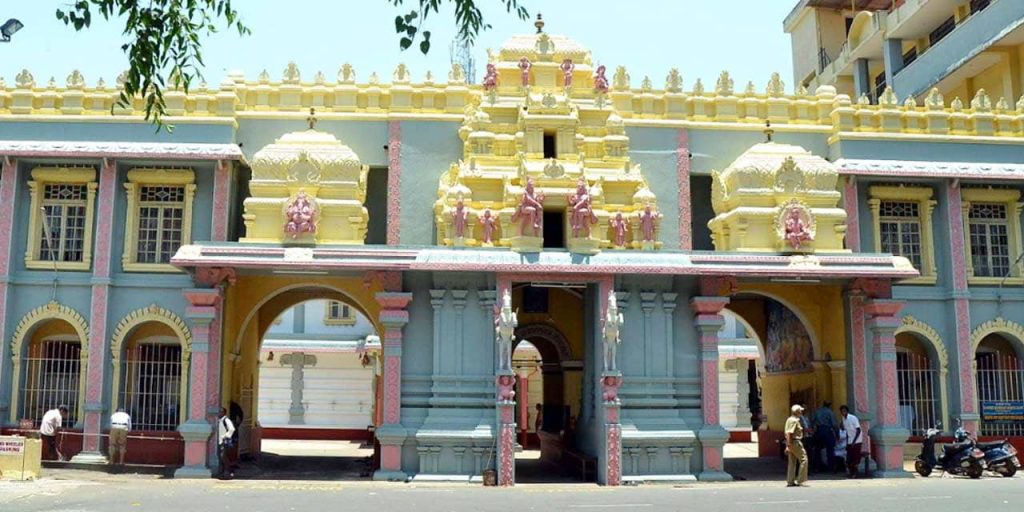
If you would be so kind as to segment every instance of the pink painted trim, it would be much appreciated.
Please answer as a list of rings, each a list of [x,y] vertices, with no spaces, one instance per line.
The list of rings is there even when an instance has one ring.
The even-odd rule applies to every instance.
[[[397,121],[389,121],[388,126],[388,194],[387,217],[387,245],[400,245],[401,185],[401,123]]]
[[[853,351],[853,377],[856,393],[853,402],[855,410],[861,414],[868,412],[868,384],[867,379],[868,357],[866,345],[866,323],[863,309],[864,297],[857,295],[851,298],[851,328]]]
[[[214,177],[213,203],[211,237],[211,241],[226,241],[228,236],[228,218],[230,214],[229,200],[230,190],[231,164],[227,161],[223,160],[219,160],[216,165]]]
[[[106,350],[108,297],[109,286],[105,285],[92,285],[89,338],[88,342],[89,352],[86,374],[86,386],[85,395],[87,404],[93,404],[101,402],[103,394]],[[95,435],[100,433],[100,421],[98,412],[86,412],[83,445],[84,451],[97,451],[99,446],[99,438]]]
[[[954,291],[966,291],[968,287],[966,271],[966,259],[967,255],[965,245],[961,190],[951,182],[946,185],[948,223],[950,231],[951,243],[951,252],[953,267],[953,285]]]
[[[385,397],[384,420],[386,424],[397,424],[400,420],[400,402],[401,398],[400,394],[401,380],[401,358],[398,356],[385,356],[384,372],[385,378],[384,387]]]
[[[621,442],[621,426],[616,413],[616,417],[609,418],[610,422],[606,425],[607,435],[607,453],[606,484],[609,486],[617,486],[621,484],[622,471],[621,468],[621,455],[622,451]],[[617,407],[615,411],[617,414]]]
[[[381,469],[385,471],[392,471],[394,472],[401,471],[401,450],[399,445],[381,445]]]
[[[18,182],[18,169],[16,160],[11,158],[3,160],[2,171],[2,176],[0,176],[0,275],[8,275],[10,266],[11,254],[11,237],[13,232],[16,197],[15,193]],[[2,327],[3,317],[0,317],[0,327]],[[5,332],[0,329],[0,333]]]
[[[99,188],[97,201],[99,206],[96,221],[96,232],[94,262],[94,276],[102,278],[109,277],[111,272],[111,240],[114,221],[114,206],[117,181],[116,162],[110,159],[105,159],[101,169],[99,180]]]
[[[112,158],[194,160],[243,160],[244,156],[237,144],[195,143],[189,144],[171,143],[93,142],[69,141],[0,141],[0,155],[15,157],[50,158]]]
[[[965,298],[958,298],[954,300],[956,341],[960,388],[960,401],[962,413],[977,413],[975,386],[976,382],[973,373],[974,356],[970,330],[971,319],[970,321],[969,300]]]
[[[858,187],[856,181],[850,177],[845,180],[843,195],[845,209],[847,213],[847,222],[846,245],[852,251],[856,253],[861,252],[859,216]]]
[[[690,170],[688,129],[682,128],[677,131],[678,135],[677,152],[677,160],[678,204],[680,249],[686,251],[692,250],[692,238],[693,234],[692,225],[692,216]]]

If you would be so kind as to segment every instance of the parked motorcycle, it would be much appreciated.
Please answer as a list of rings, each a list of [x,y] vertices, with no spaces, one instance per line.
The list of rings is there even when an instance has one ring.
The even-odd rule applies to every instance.
[[[976,442],[975,447],[983,452],[985,456],[985,461],[987,469],[1008,478],[1014,476],[1021,465],[1017,456],[1017,451],[1010,443],[1005,440],[1000,441],[984,442]]]
[[[935,452],[936,439],[941,432],[938,428],[931,428],[926,431],[925,438],[922,444],[922,451],[915,461],[915,469],[921,476],[928,477],[935,468],[954,475],[965,475],[973,479],[980,478],[985,468],[985,454],[974,446],[974,442],[969,439],[962,427],[957,429],[956,438],[964,437],[965,441],[943,445],[943,454],[936,459]]]

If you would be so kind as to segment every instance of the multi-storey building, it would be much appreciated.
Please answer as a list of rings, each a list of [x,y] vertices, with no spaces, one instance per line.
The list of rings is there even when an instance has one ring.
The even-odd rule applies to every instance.
[[[528,340],[541,360],[542,445],[596,461],[598,482],[729,479],[721,454],[730,434],[721,426],[719,336],[726,315],[737,317],[758,350],[762,450],[777,439],[791,403],[848,403],[862,420],[878,475],[903,476],[903,445],[920,427],[960,419],[983,434],[1021,435],[1019,359],[1024,355],[1021,202],[1023,108],[1004,108],[979,89],[969,105],[952,105],[934,92],[923,105],[884,94],[874,106],[826,85],[790,94],[779,75],[737,87],[727,72],[707,84],[669,69],[663,85],[598,65],[579,42],[541,30],[515,37],[491,55],[481,86],[468,85],[461,68],[417,80],[400,64],[387,84],[374,74],[360,82],[347,64],[332,78],[288,67],[281,78],[231,76],[216,88],[166,93],[173,133],[156,132],[139,117],[141,103],[109,113],[118,91],[101,83],[93,88],[75,71],[64,86],[37,84],[28,70],[0,92],[0,233],[0,329],[6,342],[0,366],[0,415],[11,429],[32,426],[47,408],[66,402],[79,436],[69,436],[64,449],[82,459],[100,458],[108,414],[119,405],[131,408],[141,428],[180,441],[147,447],[151,460],[181,465],[178,475],[209,475],[214,458],[210,422],[220,407],[239,409],[245,449],[259,450],[259,383],[268,358],[262,341],[282,312],[307,300],[336,300],[365,318],[381,341],[374,433],[380,456],[376,477],[469,480],[494,467],[502,485],[515,482],[517,372],[512,361],[517,342]],[[745,346],[730,350],[729,358],[753,357]]]

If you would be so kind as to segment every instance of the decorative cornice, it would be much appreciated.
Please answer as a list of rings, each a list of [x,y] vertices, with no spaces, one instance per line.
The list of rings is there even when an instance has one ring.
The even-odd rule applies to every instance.
[[[120,321],[113,331],[110,348],[112,356],[115,361],[120,359],[123,344],[131,331],[136,327],[147,322],[156,322],[166,325],[172,329],[181,343],[183,352],[191,352],[192,335],[186,324],[179,316],[167,309],[152,304],[147,307],[137,309],[131,312]]]
[[[0,141],[0,155],[12,157],[96,158],[174,159],[179,160],[244,160],[243,154],[240,148],[235,144],[197,143],[156,143],[122,142],[66,141],[7,141]]]
[[[933,347],[936,352],[940,369],[948,369],[948,355],[941,337],[937,331],[929,325],[911,315],[907,315],[902,318],[902,325],[896,330],[895,334],[907,332],[914,333],[923,338]]]
[[[70,307],[59,303],[55,300],[34,309],[20,320],[14,332],[11,344],[11,354],[14,359],[20,359],[21,349],[27,336],[40,322],[51,319],[63,320],[72,326],[79,336],[83,360],[87,356],[88,350],[89,328],[88,323],[82,315]]]
[[[1024,343],[1024,326],[1018,323],[997,316],[997,318],[983,323],[976,327],[971,333],[972,353],[976,352],[982,340],[987,336],[991,334],[1007,334],[1014,338],[1015,343]]]
[[[909,177],[981,179],[1024,180],[1024,164],[1000,163],[939,162],[929,161],[883,160],[863,159],[840,159],[835,162],[841,175],[863,175]]]

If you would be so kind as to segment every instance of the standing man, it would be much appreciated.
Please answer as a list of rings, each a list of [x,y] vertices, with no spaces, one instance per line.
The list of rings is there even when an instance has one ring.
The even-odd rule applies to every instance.
[[[815,435],[815,442],[813,454],[813,458],[814,462],[826,471],[835,471],[837,466],[835,454],[837,421],[831,408],[833,403],[829,400],[826,400],[821,407],[814,412],[811,423],[814,429]],[[826,453],[823,461],[820,452],[823,448]]]
[[[234,443],[233,436],[235,432],[235,427],[232,421],[229,417],[225,408],[221,408],[218,419],[218,451],[219,465],[218,478],[234,478],[233,469],[232,471],[229,451],[233,447]]]
[[[131,430],[131,418],[123,408],[118,408],[116,412],[110,417],[111,425],[109,440],[109,451],[110,463],[119,465],[124,465],[126,454],[127,438],[128,434]]]
[[[57,460],[64,461],[64,457],[59,450],[57,440],[57,436],[62,427],[63,421],[68,416],[68,407],[62,404],[55,409],[51,409],[45,413],[41,421],[39,432],[47,451],[47,460],[51,460],[55,456]]]
[[[847,436],[847,446],[846,451],[847,455],[846,464],[847,472],[849,478],[857,478],[857,469],[860,463],[863,438],[859,419],[854,415],[849,413],[848,405],[841,405],[840,410],[842,417],[842,424]]]
[[[534,423],[535,433],[539,433],[542,429],[543,425],[543,411],[542,404],[538,403],[536,406],[536,413]]]
[[[802,439],[804,434],[804,429],[802,423],[804,407],[794,404],[791,408],[791,415],[786,421],[784,429],[786,444],[786,453],[788,457],[787,478],[787,487],[801,486],[806,482],[808,471],[808,458],[804,448]]]

